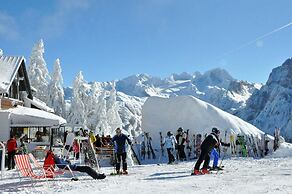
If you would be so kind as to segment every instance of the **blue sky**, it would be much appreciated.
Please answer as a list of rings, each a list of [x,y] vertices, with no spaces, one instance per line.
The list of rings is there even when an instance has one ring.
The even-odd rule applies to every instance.
[[[272,31],[292,22],[292,1],[288,0],[275,1],[271,0],[178,0],[85,0],[28,0],[24,1],[14,0],[5,1],[0,0],[0,46],[6,55],[24,55],[27,59],[27,64],[34,43],[43,38],[45,45],[45,57],[49,71],[51,71],[56,58],[60,58],[63,71],[64,82],[66,86],[72,85],[72,81],[79,71],[83,71],[84,76],[87,81],[110,81],[116,79],[121,79],[133,74],[146,73],[155,76],[166,77],[173,73],[204,71],[219,67],[225,69],[235,78],[255,82],[266,82],[271,71],[275,67],[280,65],[288,58],[292,57],[292,25],[277,31],[257,40],[256,39]]]

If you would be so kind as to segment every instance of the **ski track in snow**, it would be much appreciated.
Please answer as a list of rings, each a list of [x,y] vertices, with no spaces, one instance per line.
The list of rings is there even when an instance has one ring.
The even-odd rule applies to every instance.
[[[254,159],[250,158],[237,158],[227,159],[223,161],[226,170],[213,174],[197,176],[190,176],[191,171],[195,161],[184,162],[174,165],[160,164],[162,165],[153,164],[129,167],[130,175],[122,175],[110,176],[109,174],[113,171],[113,167],[108,167],[102,168],[103,172],[108,175],[106,179],[102,180],[94,180],[84,174],[79,174],[79,181],[71,181],[70,178],[62,177],[52,181],[37,180],[34,187],[28,179],[24,179],[20,182],[17,172],[14,170],[6,172],[4,179],[0,180],[0,193],[34,194],[41,193],[51,193],[86,194],[101,193],[105,194],[110,193],[157,193],[161,194],[178,193],[250,193],[292,193],[292,156],[285,158]]]

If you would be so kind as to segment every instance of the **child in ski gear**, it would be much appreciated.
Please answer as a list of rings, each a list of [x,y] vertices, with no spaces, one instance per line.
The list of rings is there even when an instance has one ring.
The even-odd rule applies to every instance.
[[[10,138],[7,142],[7,146],[8,160],[8,170],[13,169],[15,168],[15,164],[14,157],[16,153],[17,149],[17,143],[14,135],[12,134],[11,133]]]
[[[182,131],[184,130],[180,127],[177,131],[178,132],[176,136],[176,140],[178,145],[177,144],[178,155],[180,160],[182,161],[186,160],[186,155],[184,149],[185,149],[186,137],[186,133]]]
[[[63,169],[67,168],[67,165],[73,171],[85,172],[86,173],[94,179],[104,179],[106,176],[103,174],[97,173],[95,170],[88,166],[78,166],[70,163],[70,161],[66,160],[63,159],[54,154],[52,151],[48,151],[44,163],[44,168],[50,168],[53,170],[55,164],[58,168]]]
[[[166,147],[168,155],[169,162],[167,163],[169,164],[173,163],[175,160],[175,156],[174,158],[173,152],[175,148],[176,143],[177,143],[175,138],[171,132],[169,131],[168,130],[167,135],[164,139],[162,144]]]
[[[230,143],[227,143],[220,141],[220,144],[219,145],[214,147],[211,152],[211,156],[215,157],[213,159],[213,166],[209,169],[216,170],[223,170],[221,166],[218,166],[218,164],[220,153],[219,155],[220,151],[220,145],[227,147],[230,147]]]
[[[212,133],[207,136],[204,140],[201,145],[201,153],[198,160],[197,161],[194,168],[194,174],[197,175],[201,173],[205,174],[210,172],[207,170],[209,164],[210,158],[210,153],[215,146],[219,146],[220,144],[219,138],[220,132],[217,128],[212,128]],[[200,172],[200,166],[203,161],[204,161],[202,172]]]
[[[111,143],[114,144],[115,151],[116,157],[116,170],[118,175],[120,172],[120,164],[122,159],[123,165],[123,172],[124,174],[128,174],[127,169],[127,164],[126,160],[127,156],[126,149],[126,140],[131,147],[131,140],[124,134],[122,132],[120,128],[117,128],[116,130],[116,134],[112,139]]]

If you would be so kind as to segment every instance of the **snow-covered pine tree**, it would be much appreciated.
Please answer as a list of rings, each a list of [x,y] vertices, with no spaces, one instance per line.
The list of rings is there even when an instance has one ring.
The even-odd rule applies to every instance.
[[[107,102],[107,121],[111,128],[110,134],[114,134],[114,130],[119,127],[122,127],[122,123],[123,124],[118,112],[119,108],[119,107],[116,100],[116,93],[115,84],[113,81],[112,86],[112,88],[110,92],[109,98]]]
[[[91,94],[90,93],[88,104],[85,106],[88,106],[87,119],[87,124],[86,124],[91,130],[95,130],[97,125],[97,117],[98,99],[100,91],[100,88],[96,82],[95,81],[92,85]]]
[[[106,134],[104,135],[112,134],[111,132],[111,128],[108,123],[107,120],[107,108],[106,95],[105,91],[102,91],[98,98],[98,102],[96,110],[96,122],[97,120],[96,131],[94,132],[101,134]]]
[[[56,59],[54,66],[53,73],[51,77],[51,82],[49,83],[48,90],[49,91],[48,96],[47,104],[52,108],[53,108],[56,114],[63,117],[66,117],[65,106],[64,96],[63,83],[62,70],[60,64],[60,60],[58,59]]]
[[[1,48],[0,50],[0,56],[4,55],[3,54],[3,50]]]
[[[48,86],[50,80],[50,76],[43,56],[44,54],[44,44],[42,39],[34,45],[30,59],[30,65],[29,63],[28,73],[31,86],[37,90],[35,96],[37,98],[43,101],[43,102],[47,102]]]
[[[69,113],[67,120],[69,123],[76,124],[80,124],[82,125],[86,124],[85,106],[83,100],[86,96],[87,98],[87,93],[85,85],[86,83],[84,79],[81,70],[76,77],[73,84],[73,97]]]

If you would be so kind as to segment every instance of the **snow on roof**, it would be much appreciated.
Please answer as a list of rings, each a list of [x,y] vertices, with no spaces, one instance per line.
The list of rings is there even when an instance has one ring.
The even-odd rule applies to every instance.
[[[23,56],[19,57],[5,56],[0,56],[0,93],[8,93],[9,88],[18,70],[21,63],[25,60]]]
[[[1,110],[0,112],[8,112],[10,113],[9,118],[11,122],[10,126],[13,127],[29,127],[38,126],[57,127],[62,124],[66,123],[66,120],[63,118],[54,114],[40,110],[32,108],[17,106],[18,107],[8,109],[6,110]]]
[[[26,97],[25,96],[24,101],[27,107],[28,104],[31,104],[40,109],[51,113],[54,113],[54,109],[53,109],[49,107],[43,102],[37,98],[35,96],[32,101],[31,99],[30,99]],[[30,107],[29,105],[28,107]]]
[[[146,132],[150,132],[150,136],[153,138],[153,142],[160,142],[159,137],[159,132],[162,132],[164,137],[167,131],[176,132],[179,127],[183,127],[185,130],[190,129],[190,134],[200,134],[204,135],[206,132],[208,135],[213,127],[217,127],[221,132],[221,138],[224,138],[224,131],[226,130],[229,135],[230,133],[237,134],[241,134],[259,136],[264,133],[254,126],[233,115],[230,114],[210,104],[200,100],[192,96],[178,96],[176,97],[169,98],[153,97],[149,97],[146,101],[142,108],[142,129]]]

